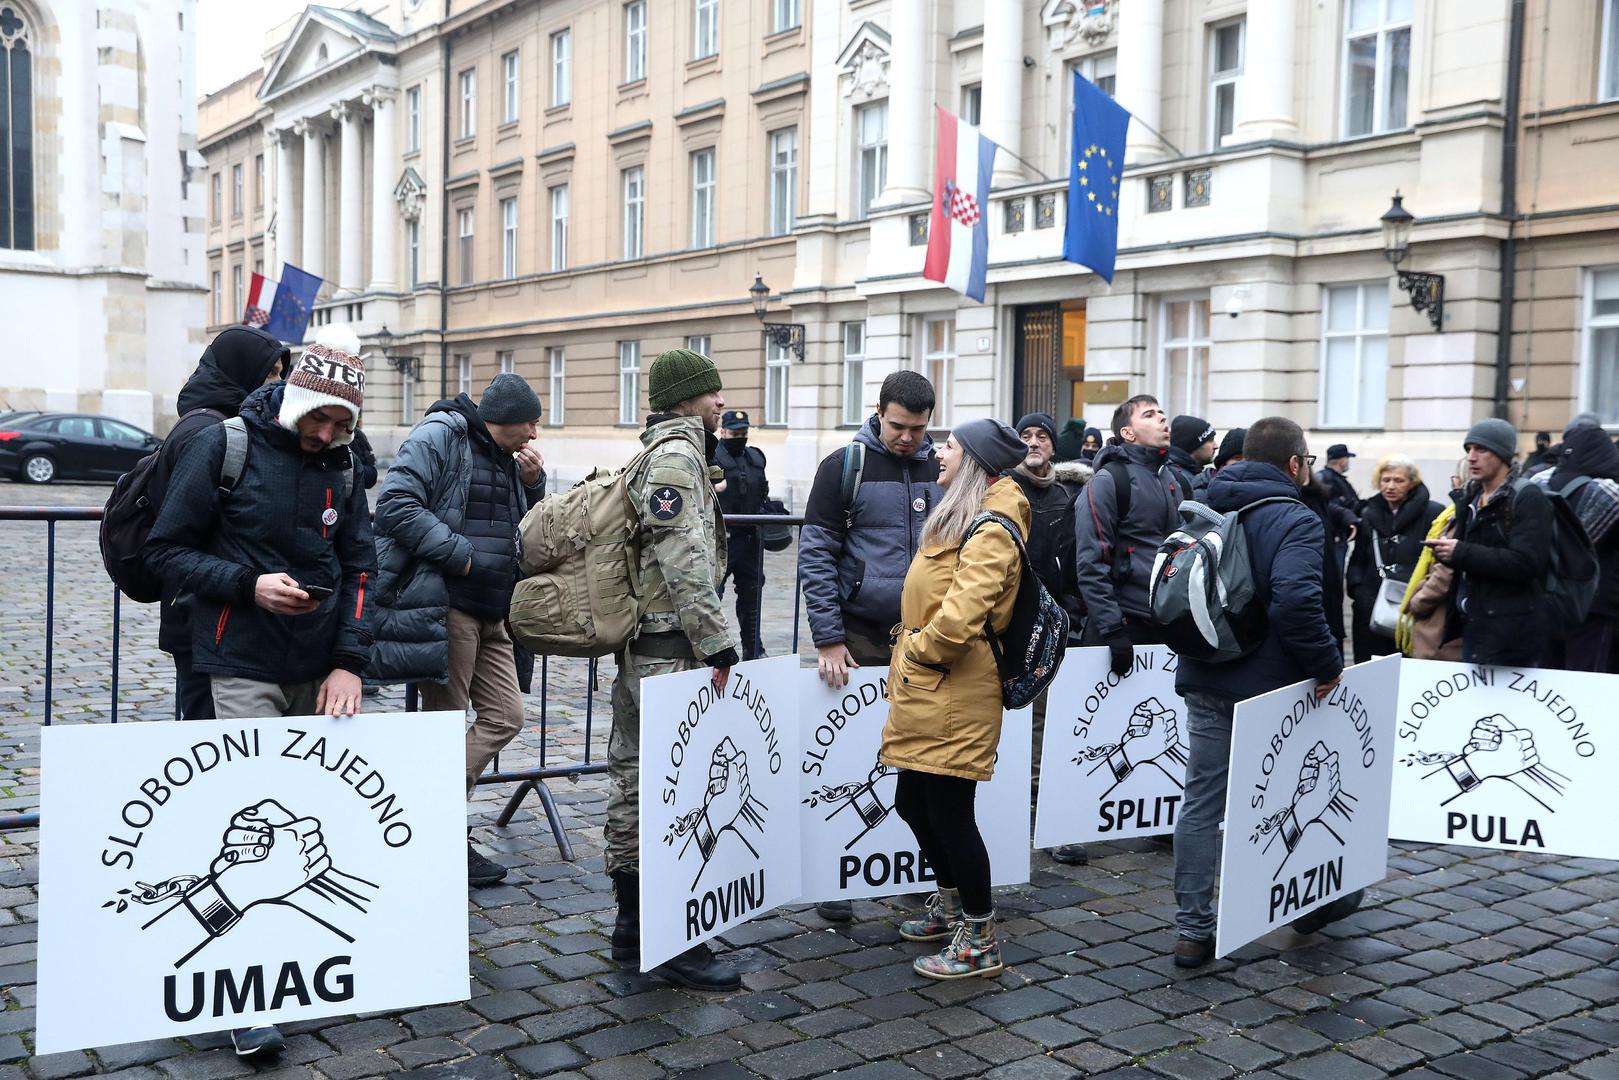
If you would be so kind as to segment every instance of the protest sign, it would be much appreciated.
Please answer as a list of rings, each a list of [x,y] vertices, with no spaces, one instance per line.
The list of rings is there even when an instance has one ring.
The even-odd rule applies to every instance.
[[[469,996],[464,827],[464,715],[441,712],[370,715],[47,727],[42,734],[38,1053],[46,1053],[276,1022],[410,1008]]]
[[[1606,674],[1407,660],[1402,667],[1391,836],[1407,840],[1542,852],[1607,859],[1619,858],[1619,833],[1612,828],[1613,786],[1603,729],[1619,693],[1619,677]]]
[[[640,836],[641,966],[645,971],[775,906],[795,901],[799,893],[798,781],[792,764],[798,759],[798,658],[789,656],[747,662],[733,667],[723,693],[715,691],[709,667],[644,680],[641,711]]]
[[[1305,681],[1238,703],[1234,714],[1219,892],[1216,954],[1223,956],[1283,924],[1386,877],[1395,716],[1399,691],[1400,657],[1390,656],[1344,669],[1341,681],[1318,703],[1313,682]]]
[[[922,858],[911,829],[892,807],[898,772],[876,761],[889,704],[886,699],[887,666],[851,669],[849,685],[838,690],[827,687],[813,668],[799,672],[801,755],[799,763],[803,865],[803,899],[816,901],[887,896],[934,889],[934,871]],[[992,885],[1026,882],[1029,875],[1028,817],[1030,793],[1031,713],[1025,709],[1004,714],[993,779],[978,786],[974,806],[977,823],[990,856]]]
[[[1177,656],[1165,646],[1137,646],[1133,665],[1123,677],[1111,672],[1111,651],[1105,647],[1071,648],[1049,690],[1034,843],[1038,848],[1172,833],[1183,792],[1188,745],[1184,706],[1174,689]]]

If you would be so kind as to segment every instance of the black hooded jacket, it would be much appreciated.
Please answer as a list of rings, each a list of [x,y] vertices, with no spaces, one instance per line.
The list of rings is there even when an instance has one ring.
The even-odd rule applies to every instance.
[[[1569,430],[1564,439],[1563,448],[1549,479],[1550,488],[1558,492],[1578,477],[1589,477],[1595,480],[1619,481],[1619,450],[1602,429],[1593,425],[1579,425]],[[1591,606],[1591,616],[1611,618],[1619,614],[1619,525],[1614,525],[1593,541],[1599,568],[1597,591]],[[1587,500],[1603,497],[1595,489],[1596,485],[1588,484],[1572,498],[1573,506],[1584,520]]]
[[[180,390],[176,403],[180,418],[160,447],[146,490],[153,506],[161,507],[172,474],[190,437],[232,416],[236,416],[244,399],[254,390],[263,385],[278,359],[285,367],[291,355],[287,346],[261,329],[246,325],[229,327],[217,335],[202,354],[197,367]],[[190,650],[189,606],[185,598],[165,594],[160,613],[159,648],[171,654]]]
[[[1410,490],[1406,499],[1393,513],[1381,493],[1374,493],[1363,503],[1355,545],[1349,559],[1347,578],[1349,591],[1356,604],[1369,608],[1375,602],[1381,579],[1378,566],[1392,567],[1393,576],[1403,581],[1409,580],[1424,550],[1424,542],[1434,520],[1443,510],[1443,506],[1432,499],[1426,485],[1419,482]]]

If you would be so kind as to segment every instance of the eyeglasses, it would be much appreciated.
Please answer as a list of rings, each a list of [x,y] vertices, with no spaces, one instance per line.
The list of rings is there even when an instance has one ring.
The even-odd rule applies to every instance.
[[[1306,467],[1313,469],[1315,467],[1317,460],[1317,455],[1309,454],[1302,457]]]

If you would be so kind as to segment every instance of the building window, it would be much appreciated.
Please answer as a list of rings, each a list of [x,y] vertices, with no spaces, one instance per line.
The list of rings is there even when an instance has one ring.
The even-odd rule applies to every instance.
[[[1072,87],[1072,73],[1077,72],[1110,96],[1114,95],[1116,83],[1117,57],[1116,52],[1104,52],[1085,57],[1068,66],[1069,75],[1064,85]],[[1073,94],[1064,93],[1064,109],[1062,129],[1059,135],[1063,152],[1061,173],[1067,175],[1070,156],[1069,145],[1072,138],[1073,122]]]
[[[565,350],[561,347],[549,347],[547,351],[549,375],[549,394],[551,403],[548,422],[549,426],[559,427],[565,425]]]
[[[245,297],[243,268],[241,264],[234,264],[232,270],[232,318],[238,317],[237,313],[245,313]]]
[[[520,68],[518,51],[514,50],[503,55],[502,60],[503,84],[503,102],[502,123],[515,123],[519,118]]]
[[[568,268],[569,186],[565,184],[550,188],[551,243],[550,266],[551,271],[562,271]]]
[[[409,285],[414,289],[419,283],[420,277],[421,228],[419,220],[411,219],[406,221],[408,278]]]
[[[640,361],[640,343],[633,341],[619,342],[619,409],[618,422],[622,425],[636,425],[638,416]]]
[[[886,183],[886,171],[888,151],[886,126],[887,116],[887,101],[879,101],[860,107],[856,110],[857,164],[858,171],[856,215],[861,220],[869,216],[871,206],[880,195]]]
[[[685,340],[685,347],[689,350],[704,356],[711,356],[711,335],[688,335]]]
[[[500,204],[502,219],[502,277],[507,279],[514,278],[518,272],[518,205],[515,196],[501,200]]]
[[[772,0],[772,33],[779,33],[799,27],[801,23],[801,13],[800,0]]]
[[[476,132],[476,69],[467,69],[459,74],[460,107],[459,122],[459,138],[472,138]]]
[[[407,89],[405,95],[406,132],[405,147],[407,153],[418,153],[421,149],[421,137],[422,101],[421,88],[418,84]]]
[[[719,0],[693,0],[694,25],[693,34],[693,59],[701,59],[716,55],[719,50]]]
[[[690,243],[693,248],[704,248],[713,246],[715,242],[715,150],[711,148],[691,153],[691,234]]]
[[[571,101],[571,29],[564,29],[550,35],[551,51],[550,106],[554,108],[568,105]]]
[[[982,88],[980,83],[962,87],[961,94],[961,118],[970,125],[977,126],[981,124]]]
[[[1231,135],[1235,126],[1245,58],[1245,20],[1239,19],[1211,26],[1209,31],[1209,148],[1220,149],[1224,137]]]
[[[406,370],[400,374],[400,418],[402,426],[413,426],[416,418],[416,408],[415,401],[417,380],[414,371]]]
[[[217,325],[223,323],[223,312],[222,277],[221,272],[216,270],[211,272],[212,324]]]
[[[788,398],[792,353],[787,347],[774,341],[767,341],[765,353],[764,424],[769,425],[785,425],[788,421]]]
[[[216,225],[220,223],[222,219],[223,187],[222,175],[218,172],[213,172],[210,178],[210,222]]]
[[[625,68],[624,83],[629,84],[643,80],[646,76],[647,12],[645,0],[632,0],[623,7],[625,34]]]
[[[470,284],[474,279],[474,210],[468,207],[457,210],[457,219],[459,267],[459,284]]]
[[[1604,7],[1600,69],[1601,73],[1599,96],[1603,101],[1619,99],[1619,0],[1606,0]]]
[[[1596,411],[1604,425],[1619,425],[1619,266],[1595,271],[1589,277],[1583,335],[1583,369],[1581,410]]]
[[[470,354],[457,354],[456,359],[459,393],[470,393],[472,389],[472,358]]]
[[[954,345],[955,329],[954,316],[924,320],[924,339],[923,372],[932,384],[936,393],[935,425],[944,428],[951,426],[955,352]]]
[[[254,209],[262,209],[264,205],[265,173],[265,156],[262,152],[255,156],[254,185]]]
[[[1208,296],[1165,301],[1161,306],[1159,337],[1159,400],[1170,415],[1206,415],[1208,399],[1208,368],[1210,341]]]
[[[1345,136],[1358,136],[1400,129],[1406,127],[1410,56],[1412,0],[1351,0],[1346,6],[1343,124]]]
[[[845,425],[859,425],[866,419],[867,413],[864,403],[865,322],[858,321],[842,323],[842,400],[841,423]]]
[[[502,374],[510,374],[515,372],[514,352],[509,350],[497,351],[496,356],[499,372]]]
[[[777,237],[792,232],[796,218],[797,160],[797,130],[790,127],[769,134],[770,176],[769,196],[770,200],[769,233]]]
[[[1386,282],[1326,287],[1324,295],[1319,423],[1324,427],[1353,427],[1376,428],[1383,427],[1386,398],[1386,357],[1389,302]]]
[[[34,194],[34,174],[33,55],[30,28],[20,11],[8,5],[0,15],[0,249],[31,250],[35,248]],[[217,174],[215,174],[214,222],[218,221]]]
[[[644,249],[645,167],[637,166],[623,171],[622,176],[623,206],[623,259],[641,259]]]
[[[244,207],[244,186],[243,167],[241,163],[234,163],[232,167],[232,195],[231,212],[233,218],[241,218]]]

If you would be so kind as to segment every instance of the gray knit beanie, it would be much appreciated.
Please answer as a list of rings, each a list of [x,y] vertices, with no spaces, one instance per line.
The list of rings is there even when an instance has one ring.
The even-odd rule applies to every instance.
[[[1476,422],[1468,431],[1464,440],[1464,447],[1477,446],[1493,453],[1509,464],[1516,458],[1518,446],[1518,434],[1516,429],[1509,421],[1495,417],[1486,417]]]
[[[1012,469],[1026,458],[1028,450],[1016,431],[1000,420],[981,418],[968,421],[954,428],[952,433],[958,445],[993,477]]]
[[[500,424],[526,423],[537,420],[542,414],[542,405],[539,397],[526,380],[518,374],[507,372],[496,376],[483,393],[478,405],[479,416],[485,423]]]

